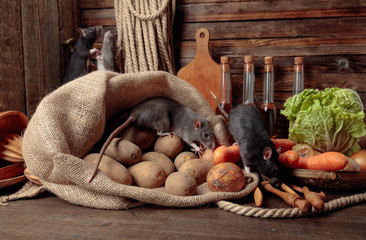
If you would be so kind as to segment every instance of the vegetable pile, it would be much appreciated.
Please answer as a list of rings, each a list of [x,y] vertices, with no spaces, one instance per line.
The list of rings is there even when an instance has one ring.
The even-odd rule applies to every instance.
[[[305,89],[302,93],[295,95],[287,100],[281,113],[290,121],[289,130],[289,138],[296,143],[305,143],[309,145],[314,149],[323,152],[333,151],[342,153],[348,156],[360,150],[360,146],[358,144],[359,138],[366,134],[365,124],[363,121],[365,115],[363,111],[363,105],[357,92],[347,89],[334,87],[328,88],[322,91],[311,89]]]
[[[213,159],[214,153],[214,149],[206,149],[204,153],[197,156],[195,153],[184,148],[184,143],[182,139],[175,135],[169,136],[161,136],[157,137],[154,132],[132,125],[123,132],[117,137],[113,139],[111,143],[107,148],[103,156],[98,169],[115,182],[128,185],[133,185],[146,188],[153,188],[164,187],[167,193],[180,196],[191,196],[196,194],[198,186],[207,181],[211,190],[216,191],[234,192],[242,190],[245,185],[245,179],[244,174],[240,168],[233,163],[227,163],[217,166],[219,162],[232,161],[232,157],[236,156],[235,161],[240,161],[240,155],[239,148],[237,145],[231,146],[223,146],[215,153],[218,157],[216,164]],[[84,158],[84,160],[95,166],[100,153],[89,153]],[[215,164],[216,166],[215,171],[210,171]]]

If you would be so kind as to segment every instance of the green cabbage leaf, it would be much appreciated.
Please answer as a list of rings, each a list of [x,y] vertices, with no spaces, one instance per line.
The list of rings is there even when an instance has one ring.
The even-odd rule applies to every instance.
[[[337,151],[349,156],[360,149],[358,143],[360,138],[366,134],[364,119],[365,115],[363,109],[363,104],[357,92],[351,89],[334,87],[328,88],[323,91],[312,89],[306,89],[302,92],[287,99],[281,112],[282,115],[286,116],[289,121],[289,138],[296,143],[307,143],[315,149],[322,152],[331,151]]]

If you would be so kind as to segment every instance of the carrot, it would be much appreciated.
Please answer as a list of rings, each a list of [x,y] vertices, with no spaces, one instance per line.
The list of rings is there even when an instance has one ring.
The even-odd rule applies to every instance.
[[[239,145],[235,144],[231,146],[229,146],[223,145],[215,149],[213,156],[213,161],[214,165],[225,162],[230,162],[234,163],[240,161],[241,158],[240,153]]]
[[[255,204],[257,207],[261,207],[263,204],[263,195],[259,187],[257,186],[254,192],[254,198]]]
[[[285,167],[292,168],[296,168],[298,164],[299,160],[299,155],[296,151],[292,150],[289,150],[285,152],[280,154],[278,159],[280,164]]]
[[[338,152],[325,152],[318,155],[313,156],[306,159],[306,168],[309,169],[318,170],[329,171],[333,171],[342,170],[348,163],[347,157],[343,154]]]
[[[275,145],[277,150],[278,149],[280,148],[278,147],[281,147],[281,151],[282,153],[288,151],[288,150],[292,150],[292,148],[295,144],[295,142],[291,140],[283,138],[275,138],[271,139]]]
[[[308,158],[304,157],[301,157],[300,155],[299,160],[297,166],[294,168],[303,169],[307,169],[307,167],[306,163]]]

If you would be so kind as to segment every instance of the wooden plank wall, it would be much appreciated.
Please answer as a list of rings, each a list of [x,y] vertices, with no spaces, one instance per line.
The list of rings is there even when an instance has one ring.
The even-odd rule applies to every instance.
[[[334,86],[351,88],[359,92],[364,103],[366,102],[366,1],[320,0],[300,0],[296,1],[290,0],[265,1],[259,0],[236,0],[230,1],[208,0],[177,0],[176,14],[173,31],[176,65],[176,71],[186,65],[193,59],[195,52],[195,33],[200,28],[207,28],[211,34],[210,51],[215,61],[219,62],[220,55],[228,55],[231,59],[231,63],[234,105],[240,104],[242,100],[243,57],[248,54],[255,56],[256,91],[255,100],[258,107],[262,99],[264,56],[273,56],[275,68],[275,100],[277,108],[281,109],[285,100],[291,95],[293,79],[293,65],[294,57],[299,56],[305,57],[305,87],[322,89]],[[113,5],[113,0],[97,1],[80,0],[81,26],[102,25],[107,29],[116,32]],[[287,128],[287,120],[281,117],[281,127]]]
[[[22,32],[21,19],[19,18],[21,9],[18,2],[10,0],[5,0],[0,5],[0,14],[1,18],[0,25],[0,47],[1,51],[0,56],[0,111],[9,110],[13,109],[25,112],[24,95],[24,86],[23,75],[24,69],[23,62],[19,59],[23,59],[22,42],[22,37],[21,39]]]
[[[76,30],[79,23],[79,2],[75,0],[4,0],[0,5],[0,13],[1,17],[0,26],[0,47],[1,51],[0,58],[0,111],[13,110],[17,110],[27,114],[30,118],[42,98],[55,89],[60,86],[62,77],[64,70],[64,63],[67,62],[69,55],[69,50],[61,44],[70,37],[77,37]]]

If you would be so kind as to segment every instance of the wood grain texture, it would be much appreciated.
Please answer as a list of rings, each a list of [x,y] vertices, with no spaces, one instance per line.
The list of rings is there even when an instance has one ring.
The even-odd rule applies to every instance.
[[[60,17],[59,21],[60,29],[60,42],[61,50],[60,48],[61,62],[61,72],[62,74],[61,79],[63,79],[66,71],[66,67],[70,57],[71,57],[71,50],[69,46],[64,44],[68,39],[73,38],[76,40],[78,39],[79,35],[77,30],[80,25],[79,20],[80,14],[79,5],[79,1],[75,0],[59,0],[59,13]]]
[[[305,217],[290,219],[266,219],[243,216],[223,210],[212,204],[191,208],[171,208],[148,205],[128,210],[101,210],[82,207],[70,204],[49,194],[33,199],[21,200],[10,202],[7,206],[3,206],[0,212],[0,232],[2,240],[19,239],[29,239],[36,235],[38,239],[180,239],[210,239],[214,240],[225,239],[259,239],[263,240],[278,239],[286,240],[291,239],[331,239],[346,240],[350,239],[359,240],[364,239],[366,230],[363,226],[366,219],[366,204],[362,203],[333,212],[310,217]],[[269,193],[264,193],[264,207],[277,207],[281,208],[288,207],[280,199]],[[235,202],[254,206],[251,194],[249,197]],[[326,192],[327,197],[332,197],[330,193]]]
[[[252,20],[275,19],[299,19],[341,17],[349,17],[366,16],[366,4],[358,1],[317,1],[296,1],[296,4],[289,0],[276,1],[276,5],[269,1],[244,1],[216,2],[206,3],[203,1],[196,1],[195,4],[180,4],[177,0],[176,15],[176,21],[182,23],[193,22],[198,22],[202,23],[206,22],[237,21]],[[104,4],[102,3],[94,4],[90,1],[87,3],[82,4],[82,8],[81,23],[88,25],[95,25],[96,22],[103,25],[115,25],[114,12],[113,5],[108,2]]]
[[[32,115],[41,99],[46,95],[59,86],[61,82],[61,63],[60,48],[59,25],[58,16],[59,16],[57,0],[48,1],[44,0],[33,0],[31,1],[22,1],[23,42],[24,54],[25,84],[27,97],[26,102],[28,110],[27,111],[28,116]]]
[[[22,46],[22,25],[20,17],[21,11],[20,1],[4,0],[0,5],[0,14],[1,18],[0,25],[0,47],[1,51],[0,56],[0,111],[15,110],[25,113],[26,111],[26,106],[24,102],[25,97],[23,77],[24,77],[23,55]]]
[[[258,57],[271,56],[281,57],[300,56],[310,57],[314,55],[362,55],[366,53],[366,38],[349,39],[340,37],[338,38],[323,38],[311,37],[309,38],[281,38],[259,39],[212,40],[210,43],[210,48],[211,54],[215,59],[222,55],[228,55],[234,57],[242,57],[248,54]],[[179,58],[191,58],[194,54],[194,42],[186,41],[181,42],[175,41],[176,53]]]
[[[47,94],[59,86],[61,82],[61,65],[60,46],[58,1],[56,0],[49,1],[45,0],[31,0],[29,1],[22,1],[22,11],[24,60],[26,94],[27,96],[26,101],[28,117],[32,115],[41,99]]]
[[[313,37],[356,38],[366,37],[366,17],[351,17],[353,18],[342,17],[338,18],[312,19],[310,22],[309,19],[287,19],[265,20],[253,22],[251,21],[219,22],[215,22],[217,23],[207,22],[183,23],[179,21],[176,22],[176,28],[180,30],[175,32],[175,37],[183,41],[193,40],[192,37],[197,29],[201,27],[208,29],[212,34],[211,40],[234,39],[252,39],[275,38],[302,38]]]
[[[247,1],[220,3],[203,3],[180,5],[177,6],[177,19],[184,22],[201,22],[232,21],[270,19],[284,19],[307,18],[320,18],[346,16],[365,16],[366,10],[366,5],[357,1],[343,2],[334,0],[332,4],[330,1],[296,1],[296,5],[291,1],[283,0],[285,1],[276,1],[276,3],[268,1]]]

